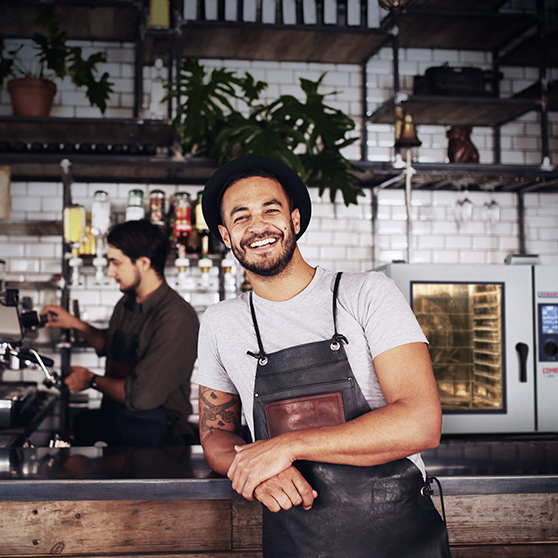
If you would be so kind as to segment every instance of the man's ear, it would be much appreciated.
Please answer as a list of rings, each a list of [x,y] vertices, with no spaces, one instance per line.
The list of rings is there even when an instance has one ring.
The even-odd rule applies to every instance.
[[[136,259],[136,264],[141,270],[145,272],[151,268],[151,259],[145,256],[140,256],[140,257]]]
[[[223,242],[228,249],[231,249],[231,245],[230,238],[228,231],[224,225],[219,225],[219,231],[221,235]]]
[[[291,219],[294,227],[295,233],[296,234],[300,233],[301,228],[300,219],[300,212],[298,208],[296,208],[292,211],[291,215]]]

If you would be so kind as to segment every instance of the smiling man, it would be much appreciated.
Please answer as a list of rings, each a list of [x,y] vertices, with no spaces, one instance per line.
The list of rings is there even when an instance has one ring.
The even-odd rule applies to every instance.
[[[233,160],[217,170],[204,188],[203,209],[209,228],[230,248],[244,268],[254,291],[209,307],[201,320],[198,368],[192,379],[199,385],[200,435],[207,461],[216,472],[231,478],[233,489],[249,500],[258,500],[264,505],[263,548],[265,558],[369,558],[446,558],[450,556],[446,528],[428,495],[429,485],[420,452],[438,445],[441,432],[441,410],[425,338],[404,297],[392,281],[378,273],[335,273],[306,263],[296,242],[310,225],[311,205],[308,190],[298,175],[283,163],[267,157],[249,156]],[[250,441],[242,437],[242,411],[250,433]]]
[[[113,277],[124,295],[114,309],[108,329],[96,328],[72,315],[59,306],[47,306],[43,311],[48,313],[50,318],[47,327],[73,328],[101,356],[107,356],[105,376],[99,376],[83,366],[71,366],[68,375],[64,380],[69,389],[77,392],[91,387],[104,394],[100,412],[84,412],[76,421],[76,445],[89,445],[97,441],[103,441],[113,446],[149,446],[154,447],[190,443],[197,440],[187,420],[191,412],[190,396],[190,378],[196,357],[199,325],[196,312],[179,294],[169,287],[164,278],[164,268],[167,255],[167,239],[161,229],[145,220],[125,222],[114,227],[107,237],[108,276]]]

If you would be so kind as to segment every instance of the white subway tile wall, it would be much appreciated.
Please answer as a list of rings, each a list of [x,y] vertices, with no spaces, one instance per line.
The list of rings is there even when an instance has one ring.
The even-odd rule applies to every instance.
[[[386,189],[378,192],[378,212],[375,232],[372,223],[372,192],[367,190],[357,206],[345,207],[339,197],[331,204],[327,195],[320,199],[316,188],[310,188],[314,204],[312,223],[300,242],[302,253],[312,265],[320,265],[336,270],[365,271],[383,263],[407,258],[406,212],[403,191]],[[513,193],[497,193],[493,196],[501,207],[500,221],[490,223],[482,207],[489,199],[489,193],[470,192],[474,212],[470,222],[457,223],[455,210],[458,197],[457,191],[424,191],[415,188],[412,197],[412,263],[503,263],[505,255],[519,251],[518,200]],[[317,80],[322,73],[327,72],[322,91],[337,91],[325,99],[328,104],[349,114],[356,122],[355,137],[359,136],[362,123],[361,92],[362,70],[358,65],[322,65],[318,64],[204,60],[206,68],[225,66],[240,73],[248,70],[255,78],[269,82],[268,98],[287,93],[299,95],[299,78]],[[8,280],[49,280],[61,271],[62,246],[60,238],[2,235],[0,239],[0,257],[7,260]],[[529,193],[524,196],[526,251],[540,255],[541,264],[558,265],[558,194]],[[58,182],[16,182],[11,185],[11,220],[60,220],[62,212],[62,183]],[[107,52],[107,62],[101,70],[108,71],[115,86],[106,111],[106,117],[132,117],[134,48],[132,44],[90,43],[90,48]],[[541,164],[539,115],[534,111],[501,128],[502,163]],[[490,56],[480,52],[410,49],[401,51],[401,84],[404,91],[412,91],[413,76],[424,72],[427,67],[443,63],[490,68]],[[101,286],[95,284],[92,270],[87,270],[82,286],[72,288],[72,298],[78,299],[83,318],[98,324],[105,324],[120,293],[112,280]],[[124,184],[101,184],[77,183],[72,186],[73,200],[90,210],[94,192],[101,188],[109,193],[115,216],[122,218],[129,189],[140,188],[147,194],[151,189],[160,188],[168,195],[181,188],[193,194],[204,186]],[[392,51],[386,47],[367,64],[367,112],[371,113],[392,95]],[[100,110],[90,108],[83,93],[66,80],[60,84],[52,115],[70,117],[101,117]],[[440,126],[417,126],[422,144],[417,157],[422,162],[443,162],[447,160],[446,129]],[[393,126],[368,124],[368,158],[372,161],[390,161],[393,157]],[[501,94],[507,96],[531,84],[537,77],[534,69],[504,67]],[[493,131],[486,128],[474,128],[472,138],[480,153],[480,163],[493,163]],[[59,293],[55,290],[21,290],[20,297],[29,296],[37,309],[56,301]],[[84,364],[99,373],[103,373],[104,361],[92,352],[72,352],[72,364]],[[558,164],[558,117],[556,112],[549,114],[551,163]],[[4,87],[0,91],[0,115],[12,114],[7,93]],[[4,372],[16,378],[41,378],[41,371]],[[359,141],[345,152],[348,158],[357,160],[361,157]],[[151,67],[144,70],[144,91],[149,92],[154,73]],[[549,70],[549,79],[558,79],[558,71]],[[58,367],[60,358],[53,352]]]

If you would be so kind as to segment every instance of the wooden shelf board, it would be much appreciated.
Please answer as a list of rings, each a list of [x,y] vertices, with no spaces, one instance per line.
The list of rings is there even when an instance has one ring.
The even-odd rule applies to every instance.
[[[416,9],[412,6],[399,15],[399,40],[401,48],[428,48],[487,51],[493,51],[500,48],[507,43],[535,25],[536,20],[531,16],[486,12],[480,17],[478,12],[460,12],[448,10],[441,11]]]
[[[383,31],[359,27],[287,26],[217,22],[196,22],[188,22],[182,29],[182,56],[203,58],[288,61],[328,63],[362,64],[390,40],[390,36]]]
[[[159,146],[171,146],[173,139],[173,129],[171,124],[165,121],[149,120],[95,118],[59,118],[51,117],[39,118],[17,117],[0,117],[0,141],[20,142],[58,142],[66,144],[74,143],[109,144],[153,144]]]
[[[412,116],[414,123],[418,125],[493,126],[501,125],[535,109],[539,106],[535,99],[502,99],[489,97],[475,98],[440,96],[416,96],[410,95],[402,104],[405,111],[409,112]],[[383,105],[368,118],[371,123],[394,123],[394,98]]]
[[[96,183],[140,183],[193,185],[202,187],[217,168],[215,161],[204,158],[189,158],[179,161],[164,157],[148,157],[79,155],[69,157],[71,174],[74,181]],[[519,191],[558,192],[558,169],[546,170],[540,166],[430,163],[414,163],[413,167],[418,172],[413,177],[413,186],[426,189],[453,189],[458,181],[464,178],[469,180],[471,190],[480,189],[487,183],[493,184],[498,191]],[[60,157],[49,155],[34,156],[17,154],[0,155],[0,164],[11,165],[12,181],[61,181]],[[356,174],[362,179],[364,187],[381,187],[386,182],[396,178],[388,187],[395,188],[404,187],[404,169],[394,168],[391,163],[353,161],[361,170]]]
[[[71,40],[89,40],[124,42],[131,42],[136,41],[139,17],[139,11],[136,3],[131,0],[120,0],[116,2],[109,2],[105,0],[99,0],[95,2],[81,2],[60,0],[53,8],[60,25],[61,30],[65,31]],[[46,2],[20,0],[19,2],[8,1],[0,3],[0,36],[8,38],[30,38],[34,32],[40,30],[35,23],[37,17],[44,11]]]
[[[18,235],[25,236],[29,235],[38,236],[54,236],[62,234],[62,221],[34,221],[0,220],[0,235]]]
[[[9,165],[11,169],[11,181],[61,181],[62,173],[60,163],[64,158],[71,162],[70,170],[72,179],[77,182],[108,183],[146,183],[203,185],[217,168],[213,160],[202,158],[188,158],[184,160],[174,160],[170,157],[157,157],[117,155],[88,155],[72,154],[66,155],[44,154],[20,154],[0,153],[0,165]]]

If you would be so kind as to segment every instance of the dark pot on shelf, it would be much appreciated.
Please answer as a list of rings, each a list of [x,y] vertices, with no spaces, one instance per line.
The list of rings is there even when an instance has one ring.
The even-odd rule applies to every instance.
[[[14,115],[19,116],[32,116],[36,117],[45,116],[49,116],[57,89],[56,84],[51,81],[38,78],[15,78],[8,81],[7,88],[10,95]]]

